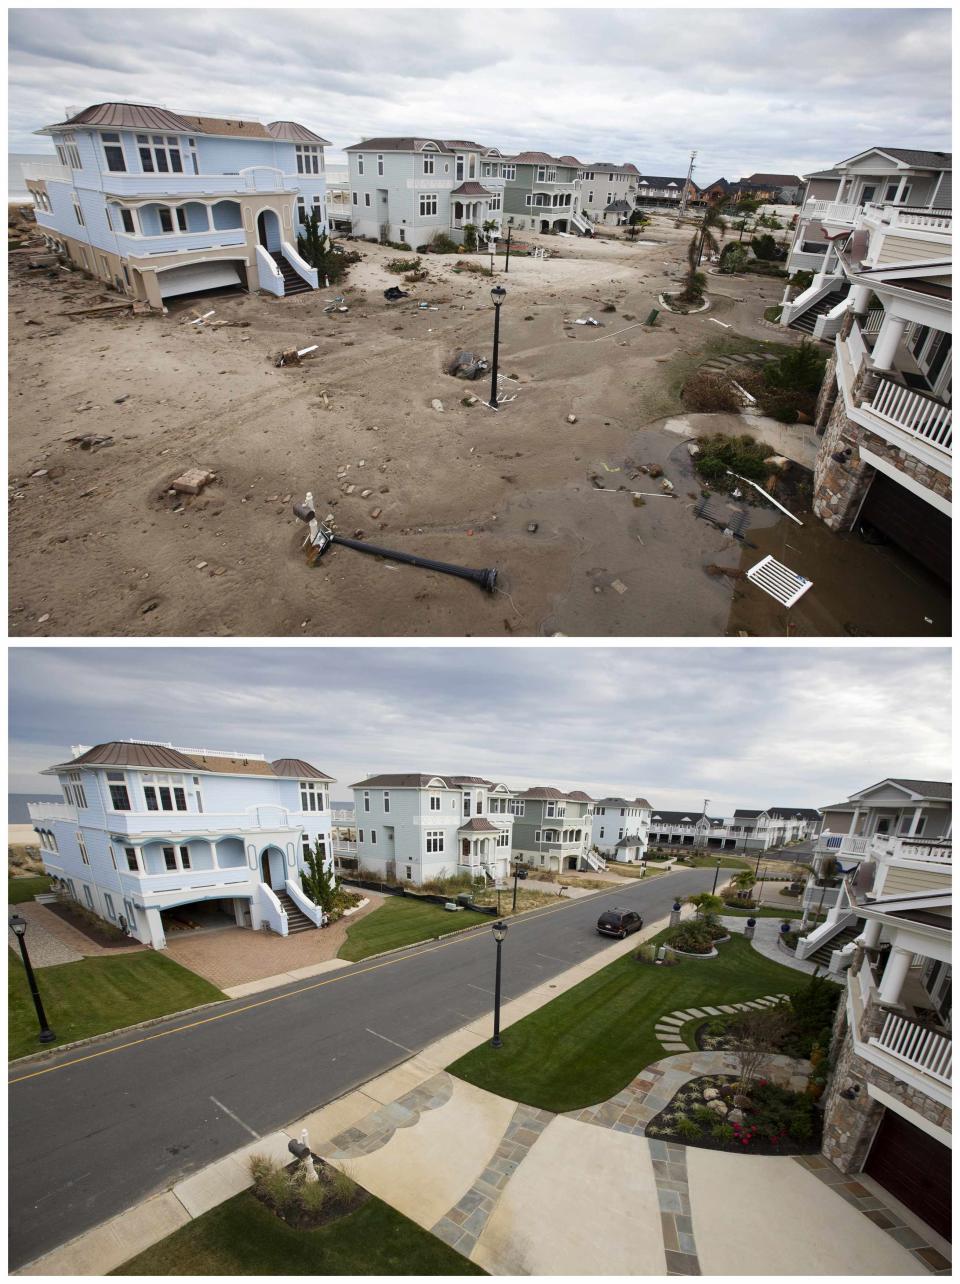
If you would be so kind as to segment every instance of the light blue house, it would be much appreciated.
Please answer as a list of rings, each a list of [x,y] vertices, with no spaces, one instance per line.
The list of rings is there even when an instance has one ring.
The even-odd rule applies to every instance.
[[[325,139],[294,121],[263,122],[188,115],[153,106],[127,103],[102,103],[87,108],[65,121],[37,131],[54,139],[58,161],[32,163],[25,171],[26,184],[33,197],[37,221],[51,247],[69,256],[78,266],[117,289],[159,309],[167,299],[231,286],[283,295],[318,288],[317,273],[297,254],[297,233],[309,213],[316,211],[326,227]]]
[[[28,805],[47,874],[59,879],[78,903],[156,949],[164,948],[169,931],[233,925],[285,935],[320,925],[320,912],[301,890],[301,872],[318,839],[332,869],[330,777],[300,758],[268,761],[261,755],[219,750],[181,748],[158,742],[112,741],[89,748],[74,746],[72,759],[49,768],[44,774],[57,777],[65,801]]]

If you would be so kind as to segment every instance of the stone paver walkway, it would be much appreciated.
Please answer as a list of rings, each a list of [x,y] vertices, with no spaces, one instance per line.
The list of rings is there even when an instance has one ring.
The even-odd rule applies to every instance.
[[[15,909],[28,921],[27,940],[31,961],[35,967],[50,966],[65,962],[72,962],[85,957],[115,956],[143,950],[147,947],[135,941],[113,947],[106,947],[98,944],[56,914],[44,904],[34,901],[19,904]],[[40,961],[41,955],[45,950],[46,961]]]
[[[686,1083],[704,1075],[731,1075],[737,1073],[737,1064],[733,1053],[718,1051],[688,1051],[682,1054],[666,1057],[650,1065],[619,1093],[604,1102],[567,1113],[569,1117],[598,1126],[645,1136],[646,1124],[664,1109]],[[764,1066],[765,1076],[785,1087],[798,1091],[805,1087],[811,1070],[810,1062],[777,1054],[768,1058]]]
[[[679,1030],[691,1020],[724,1015],[734,1015],[739,1011],[759,1010],[775,1006],[779,1001],[789,996],[783,994],[765,996],[757,1000],[713,1007],[705,1006],[701,1009],[676,1010],[658,1020],[655,1026],[655,1035],[666,1052],[681,1052],[690,1050],[688,1045],[680,1038]]]
[[[551,1112],[520,1104],[516,1109],[502,1139],[489,1163],[468,1191],[431,1229],[433,1233],[465,1256],[469,1257],[496,1207],[506,1184],[549,1124],[556,1116]]]
[[[900,1245],[912,1253],[926,1271],[936,1274],[951,1274],[951,1262],[936,1248],[932,1247],[922,1233],[907,1225],[896,1211],[886,1204],[852,1176],[841,1171],[822,1155],[794,1156],[795,1161],[831,1188],[833,1192],[864,1214],[875,1225],[886,1232]]]
[[[766,958],[787,967],[812,975],[819,970],[816,964],[803,960],[798,960],[793,953],[778,945],[780,920],[773,917],[762,917],[757,919],[752,944],[753,948]],[[747,921],[746,917],[721,916],[721,923],[729,930],[744,934]]]
[[[177,934],[168,938],[166,953],[178,963],[208,980],[222,991],[335,959],[351,925],[383,903],[383,897],[364,892],[371,902],[349,918],[339,920],[326,928],[306,931],[283,938],[271,932],[257,932],[241,928],[228,928],[214,931]]]
[[[650,1139],[649,1145],[660,1210],[660,1218],[668,1275],[701,1275],[696,1246],[690,1201],[685,1146]]]

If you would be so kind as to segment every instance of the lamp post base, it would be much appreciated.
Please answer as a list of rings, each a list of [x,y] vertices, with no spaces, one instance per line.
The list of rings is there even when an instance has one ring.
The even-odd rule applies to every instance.
[[[502,1041],[498,1036],[491,1040],[491,1047],[496,1048],[502,1048]]]
[[[38,1038],[39,1042],[46,1044],[55,1041],[57,1037],[53,1031],[49,1029],[45,1029],[39,1034]]]

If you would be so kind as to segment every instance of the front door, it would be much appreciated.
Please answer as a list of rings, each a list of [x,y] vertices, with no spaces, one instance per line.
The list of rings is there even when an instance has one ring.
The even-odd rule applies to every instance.
[[[274,891],[283,891],[285,887],[285,874],[283,866],[283,855],[275,849],[269,849],[261,854],[261,863],[262,881]]]

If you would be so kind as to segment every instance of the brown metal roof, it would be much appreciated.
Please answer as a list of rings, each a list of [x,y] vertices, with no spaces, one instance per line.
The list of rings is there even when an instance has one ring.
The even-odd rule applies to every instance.
[[[86,766],[123,766],[153,768],[169,770],[195,770],[195,764],[190,758],[176,750],[160,745],[132,742],[107,742],[93,747],[69,762],[58,764],[48,770],[63,770]]]
[[[582,791],[575,790],[570,792],[567,796],[570,799],[579,801],[590,802],[594,801],[589,795]]]
[[[460,195],[469,196],[489,196],[493,193],[484,187],[480,183],[473,181],[468,181],[462,183],[456,188],[451,191],[450,196],[456,196]]]
[[[167,131],[190,132],[191,128],[183,116],[149,104],[119,103],[101,103],[90,106],[59,124],[49,127],[54,128],[81,125],[92,125],[117,128],[133,128],[156,129]]]
[[[553,787],[535,787],[516,794],[517,798],[536,800],[556,800],[593,801],[589,796],[579,791],[562,791]]]
[[[314,779],[333,782],[333,778],[320,771],[304,760],[292,758],[274,760],[271,765],[275,774],[284,777],[291,777],[303,779]]]
[[[290,121],[269,122],[266,128],[274,139],[324,146],[332,146],[329,140],[323,138],[296,122]]]
[[[485,818],[481,817],[474,817],[460,826],[460,831],[483,832],[499,832],[498,828]]]

